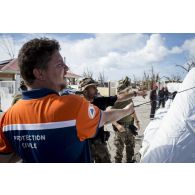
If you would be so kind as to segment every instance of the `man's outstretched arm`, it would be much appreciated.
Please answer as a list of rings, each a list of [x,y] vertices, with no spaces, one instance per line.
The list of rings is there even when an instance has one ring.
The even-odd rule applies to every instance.
[[[117,95],[117,102],[120,102],[128,100],[132,98],[133,97],[138,96],[142,96],[144,99],[147,94],[147,91],[146,90],[142,91],[139,91],[135,92],[137,91],[133,91],[125,90],[127,91],[123,91]]]
[[[101,127],[106,124],[108,123],[112,123],[121,119],[133,113],[134,112],[134,108],[133,103],[128,104],[125,108],[121,109],[115,109],[104,111],[102,111],[102,114],[100,122],[99,127]]]

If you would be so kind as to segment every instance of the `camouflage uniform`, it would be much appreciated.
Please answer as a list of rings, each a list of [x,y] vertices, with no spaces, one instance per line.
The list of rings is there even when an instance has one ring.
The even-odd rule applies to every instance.
[[[114,127],[116,131],[115,134],[114,144],[116,148],[115,162],[117,163],[121,163],[122,162],[124,146],[126,146],[126,162],[130,163],[133,162],[134,162],[134,154],[135,140],[134,136],[131,132],[129,128],[129,124],[123,124],[123,125],[126,130],[125,132],[120,132]]]
[[[115,136],[114,143],[116,147],[115,161],[116,163],[120,163],[122,162],[124,146],[126,146],[126,162],[130,163],[133,162],[134,162],[134,153],[135,143],[135,139],[134,135],[129,127],[130,127],[130,125],[134,124],[134,118],[129,115],[116,122],[119,124],[123,126],[126,130],[125,132],[119,132],[117,128],[113,125],[113,127],[115,131]],[[127,77],[123,80],[119,81],[118,92],[125,89],[129,87],[130,83],[128,79],[128,77]],[[116,102],[114,106],[113,105],[113,109],[121,109],[123,108],[131,102],[133,101],[131,99],[123,102]]]
[[[90,142],[91,155],[92,161],[92,162],[101,163],[109,163],[111,162],[110,157],[111,159],[110,154],[107,147],[107,143],[105,142],[103,142],[99,139],[97,139],[92,142]]]
[[[107,147],[107,142],[109,138],[109,133],[108,131],[104,131],[104,127],[100,127],[95,137],[91,139],[89,139],[89,142],[91,153],[92,162],[101,163],[111,163],[111,157]],[[117,100],[117,96],[111,96],[107,97],[99,96],[95,96],[92,102],[91,103],[98,107],[100,109],[104,111],[109,106],[113,106],[114,104]],[[91,78],[84,78],[81,82],[80,80],[80,85],[79,87],[82,92],[89,86],[97,86],[97,82],[95,81]]]
[[[133,162],[134,155],[135,139],[135,138],[130,128],[128,127],[133,124],[134,124],[134,119],[130,115],[125,117],[124,118],[117,122],[118,123],[123,126],[126,130],[125,132],[119,132],[117,128],[114,125],[115,135],[114,143],[116,147],[116,149],[115,162],[119,163],[122,162],[124,146],[126,146],[126,162]],[[129,101],[121,102],[116,102],[113,108],[118,109],[123,108],[131,102],[133,100],[127,100]]]

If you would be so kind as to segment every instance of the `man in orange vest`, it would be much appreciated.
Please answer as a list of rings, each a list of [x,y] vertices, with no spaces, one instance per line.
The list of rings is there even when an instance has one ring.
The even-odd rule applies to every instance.
[[[134,111],[133,104],[127,105],[124,109],[109,111],[102,111],[88,101],[81,97],[76,95],[59,96],[59,92],[64,84],[64,75],[66,75],[68,68],[59,52],[60,46],[57,41],[45,38],[36,38],[25,43],[19,52],[18,59],[18,63],[21,75],[27,86],[28,90],[22,92],[23,98],[15,103],[8,111],[4,113],[0,121],[0,151],[1,157],[15,153],[25,162],[90,162],[90,154],[88,142],[88,138],[94,137],[100,127],[106,123],[116,121]]]

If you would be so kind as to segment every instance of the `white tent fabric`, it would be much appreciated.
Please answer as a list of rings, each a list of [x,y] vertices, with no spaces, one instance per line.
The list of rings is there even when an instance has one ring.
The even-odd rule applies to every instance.
[[[170,93],[172,93],[179,90],[179,88],[181,84],[179,83],[169,83],[168,82],[167,87]]]
[[[171,104],[170,100],[166,103],[166,107],[163,109],[159,109],[155,115],[155,120],[151,121],[145,131],[143,143],[143,147],[140,151],[141,155],[141,162],[148,163],[177,162],[195,162],[195,68],[193,68],[188,74],[180,86],[178,91],[182,91],[187,89],[191,89],[177,94],[173,102]]]

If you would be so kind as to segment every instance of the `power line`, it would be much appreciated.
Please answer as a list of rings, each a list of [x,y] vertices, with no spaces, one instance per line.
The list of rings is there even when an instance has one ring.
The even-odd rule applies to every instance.
[[[191,87],[193,88],[189,88],[178,92],[176,93],[182,93],[190,90],[195,89],[195,87]],[[152,102],[154,101],[148,101],[149,102],[142,103],[134,106],[134,107],[138,107]],[[170,99],[172,99],[171,97]],[[153,100],[155,101],[157,100]]]

